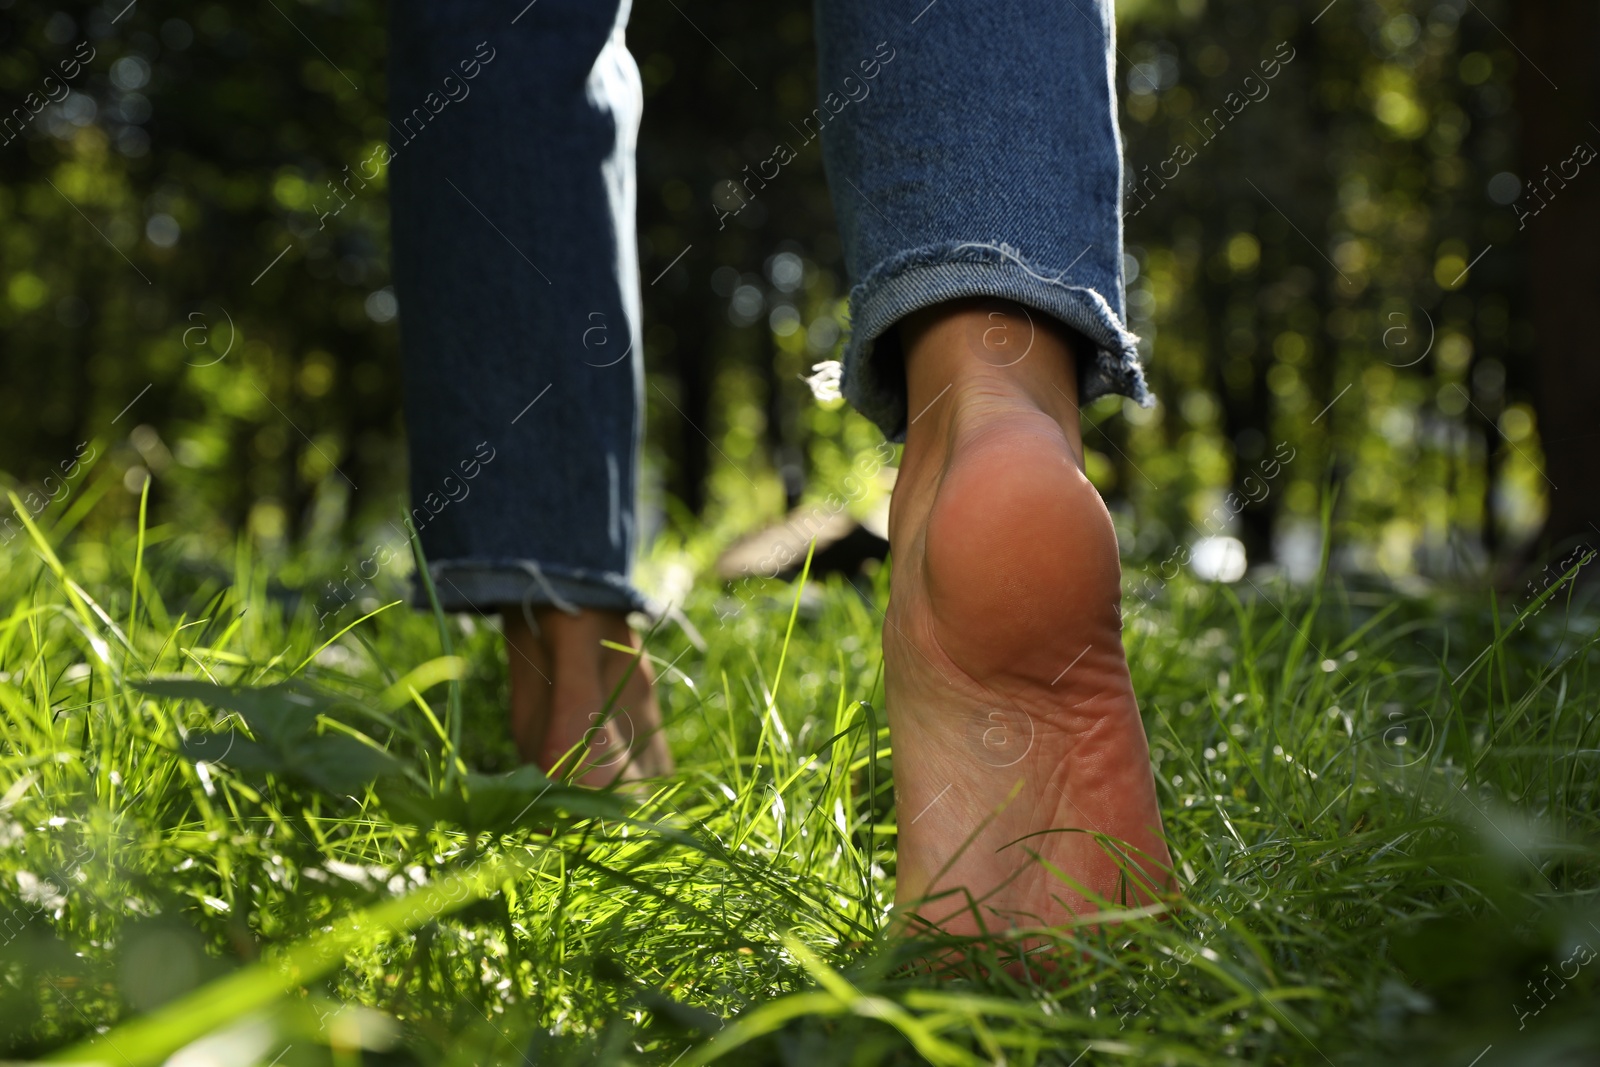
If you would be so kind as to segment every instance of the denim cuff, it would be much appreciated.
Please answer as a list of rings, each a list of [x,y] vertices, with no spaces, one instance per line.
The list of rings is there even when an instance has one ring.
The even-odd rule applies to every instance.
[[[491,613],[509,604],[552,605],[564,608],[591,608],[658,615],[652,603],[621,574],[515,559],[433,561],[429,566],[442,610]],[[412,579],[412,606],[424,609],[431,607],[422,582]]]
[[[1094,345],[1093,359],[1080,363],[1080,405],[1112,393],[1128,396],[1144,407],[1154,406],[1138,359],[1137,341],[1100,290],[1066,281],[1072,265],[1060,270],[1029,265],[1010,246],[985,242],[945,242],[900,253],[876,265],[851,292],[851,333],[843,357],[841,393],[893,441],[903,441],[908,417],[903,354],[891,327],[912,312],[949,300],[967,297],[999,297],[1051,315],[1081,334]]]

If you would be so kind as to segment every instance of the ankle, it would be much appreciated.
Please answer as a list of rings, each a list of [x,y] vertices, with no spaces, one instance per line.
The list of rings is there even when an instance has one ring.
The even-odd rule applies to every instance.
[[[1005,416],[1025,406],[1046,414],[1061,428],[1077,457],[1082,455],[1077,382],[1077,335],[1052,317],[1005,300],[974,299],[949,302],[914,313],[902,323],[901,334],[906,363],[908,410],[907,451],[910,455],[929,447],[942,451],[959,432],[984,425],[992,415]]]

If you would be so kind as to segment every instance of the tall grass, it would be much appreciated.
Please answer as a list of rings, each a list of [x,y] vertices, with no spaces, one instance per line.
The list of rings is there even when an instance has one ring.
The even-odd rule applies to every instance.
[[[415,613],[389,597],[320,629],[313,601],[272,585],[266,567],[241,547],[225,569],[195,563],[168,528],[141,529],[106,544],[31,531],[0,554],[0,1051],[13,1058],[115,1064],[920,1063],[1580,1063],[1600,1058],[1599,968],[1584,957],[1600,947],[1600,684],[1595,613],[1560,583],[1508,618],[1488,598],[1413,597],[1357,584],[1211,586],[1176,580],[1128,623],[1126,636],[1184,896],[1172,915],[1056,932],[1058,967],[1047,979],[1004,967],[1005,946],[890,939],[896,820],[877,640],[887,574],[867,597],[839,581],[780,586],[737,606],[705,583],[683,604],[705,647],[676,626],[657,629],[648,642],[680,771],[642,795],[585,792],[516,768],[503,722],[505,673],[488,619]]]

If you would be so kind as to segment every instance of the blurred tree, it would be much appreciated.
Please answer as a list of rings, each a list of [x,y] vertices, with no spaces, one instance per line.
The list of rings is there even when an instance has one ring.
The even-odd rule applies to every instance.
[[[121,5],[6,6],[0,13],[0,91],[8,101],[47,91],[65,59],[81,56],[81,67],[0,152],[1,257],[9,299],[0,310],[9,384],[0,402],[0,466],[36,479],[87,439],[110,444],[109,469],[128,472],[123,506],[102,511],[105,522],[128,513],[145,470],[154,474],[156,514],[219,531],[244,527],[275,544],[303,533],[314,518],[334,527],[363,496],[388,508],[402,481],[394,443],[399,433],[392,300],[386,296],[386,208],[378,185],[320,226],[317,208],[337,203],[327,185],[387,134],[382,108],[383,27],[374,8],[348,14],[302,5],[240,13],[215,4]],[[307,46],[307,38],[338,44],[339,66]]]
[[[719,372],[737,366],[759,385],[755,411],[768,465],[786,474],[785,495],[792,500],[799,488],[801,451],[793,411],[806,387],[776,374],[772,335],[796,314],[796,282],[832,287],[843,267],[817,141],[801,146],[792,128],[816,106],[815,65],[809,4],[791,1],[758,8],[720,1],[683,9],[670,4],[636,6],[628,35],[644,74],[647,102],[640,149],[640,224],[647,321],[653,323],[646,355],[657,374],[650,417],[673,460],[668,486],[696,512],[703,509],[714,440],[725,434],[734,411],[714,407]],[[796,145],[796,157],[770,181],[754,183],[755,197],[746,201],[743,184],[780,141]],[[809,278],[773,280],[772,264],[781,253],[809,264]],[[814,356],[820,360],[832,352],[831,339]]]
[[[1257,563],[1307,543],[1324,479],[1338,483],[1340,563],[1394,572],[1478,570],[1484,548],[1522,545],[1549,504],[1548,539],[1579,537],[1598,506],[1584,414],[1596,401],[1598,364],[1579,318],[1594,282],[1598,192],[1588,165],[1548,195],[1549,208],[1519,232],[1515,194],[1571,156],[1595,112],[1594,11],[1569,2],[1512,7],[1506,0],[1345,0],[1317,12],[1274,0],[1130,0],[1122,5],[1118,75],[1128,162],[1129,311],[1162,403],[1146,413],[1107,399],[1089,409],[1090,469],[1120,512],[1139,515],[1137,553],[1159,552],[1215,529],[1233,533]],[[0,395],[0,467],[35,486],[92,440],[103,444],[96,469],[53,508],[110,493],[91,522],[130,516],[147,471],[156,515],[198,534],[246,530],[266,544],[345,537],[391,507],[403,484],[394,299],[387,286],[387,214],[381,177],[348,197],[331,188],[386,139],[383,8],[370,0],[282,0],[255,10],[190,0],[164,6],[0,1],[0,320],[6,388]],[[840,249],[815,141],[749,199],[733,189],[809,112],[817,96],[808,4],[638,4],[629,33],[648,99],[640,146],[639,206],[651,471],[688,512],[752,520],[795,501],[811,471],[834,478],[863,427],[813,404],[799,376],[838,349],[844,293]]]
[[[1259,506],[1223,504],[1253,560],[1263,558],[1287,531],[1313,523],[1318,484],[1329,471],[1340,490],[1339,531],[1353,554],[1345,561],[1395,571],[1476,567],[1473,545],[1526,537],[1543,499],[1525,475],[1538,472],[1539,449],[1522,423],[1529,381],[1506,371],[1525,336],[1519,249],[1500,193],[1518,118],[1508,106],[1516,56],[1495,27],[1506,14],[1496,4],[1333,4],[1313,12],[1279,4],[1227,5],[1149,0],[1126,11],[1123,43],[1131,244],[1142,251],[1148,268],[1134,285],[1154,299],[1152,377],[1169,404],[1156,417],[1179,420],[1178,449],[1198,461],[1221,454],[1235,501],[1246,500],[1262,443],[1283,441],[1296,451],[1291,470]],[[1178,477],[1141,501],[1146,514],[1180,535],[1200,515],[1216,514],[1214,478],[1188,479]],[[1194,398],[1196,360],[1217,403]],[[1472,262],[1488,243],[1500,246],[1496,256]],[[1188,502],[1187,515],[1173,515],[1174,497]]]
[[[1600,544],[1600,428],[1595,419],[1600,400],[1600,334],[1591,318],[1600,306],[1600,132],[1594,121],[1600,116],[1600,7],[1585,0],[1552,0],[1517,4],[1513,31],[1527,55],[1515,78],[1520,120],[1521,195],[1511,204],[1526,232],[1528,269],[1526,283],[1534,333],[1535,396],[1550,485],[1550,509],[1543,533],[1544,549],[1555,555],[1579,543]]]

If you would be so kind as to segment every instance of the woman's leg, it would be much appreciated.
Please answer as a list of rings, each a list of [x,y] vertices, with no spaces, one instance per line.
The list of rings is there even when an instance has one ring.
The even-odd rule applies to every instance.
[[[643,102],[637,70],[623,42],[627,0],[541,0],[521,11],[477,0],[396,0],[391,9],[390,115],[394,272],[405,366],[412,509],[445,610],[504,613],[512,671],[513,729],[524,757],[547,766],[588,733],[589,763],[607,763],[588,780],[605,779],[624,763],[615,750],[635,733],[651,737],[638,759],[661,771],[667,758],[645,672],[620,702],[616,722],[596,732],[594,719],[628,657],[601,649],[600,639],[632,641],[624,616],[644,602],[629,581],[635,541],[635,469],[641,426],[640,298],[635,247],[633,151]]]
[[[893,572],[884,651],[899,814],[898,902],[926,919],[956,930],[1054,924],[1094,909],[1096,899],[1145,902],[1171,879],[1144,733],[1120,641],[1120,572],[1114,531],[1103,503],[1083,474],[1078,404],[1111,391],[1146,399],[1132,338],[1122,324],[1120,146],[1115,122],[1110,3],[1090,0],[1020,0],[978,5],[950,0],[819,0],[825,159],[855,287],[842,385],[853,403],[906,446],[892,507]]]

